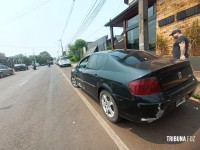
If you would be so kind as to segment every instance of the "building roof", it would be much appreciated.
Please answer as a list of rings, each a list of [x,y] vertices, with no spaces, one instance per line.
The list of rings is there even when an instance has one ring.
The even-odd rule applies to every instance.
[[[132,4],[126,9],[114,18],[104,25],[107,27],[109,26],[116,27],[123,27],[123,20],[125,20],[129,19],[135,15],[139,14],[138,13],[138,1],[137,1]],[[149,6],[150,6],[157,0],[148,0]],[[125,2],[126,4],[126,1]]]

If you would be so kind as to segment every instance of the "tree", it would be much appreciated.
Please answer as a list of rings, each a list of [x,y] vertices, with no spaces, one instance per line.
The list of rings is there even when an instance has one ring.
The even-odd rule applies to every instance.
[[[73,55],[77,55],[77,49],[75,45],[76,44],[70,44],[68,45],[69,53],[69,54]]]
[[[86,41],[85,41],[81,39],[77,39],[75,42],[75,45],[79,53],[79,57],[83,56],[83,47],[86,47],[87,45]]]
[[[69,56],[71,59],[71,61],[79,61],[80,59],[83,55],[83,47],[86,47],[87,45],[86,41],[85,41],[81,39],[77,39],[74,44],[69,44],[68,46],[69,52]]]
[[[41,52],[37,57],[36,55],[37,59],[36,59],[39,64],[46,64],[47,62],[47,60],[52,61],[53,61],[53,59],[50,54],[46,51]]]

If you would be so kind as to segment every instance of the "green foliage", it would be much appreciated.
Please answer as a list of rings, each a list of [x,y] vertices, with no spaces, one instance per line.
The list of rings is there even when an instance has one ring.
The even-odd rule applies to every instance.
[[[71,62],[76,62],[80,61],[81,58],[79,56],[71,54],[69,54],[65,56],[68,56]]]
[[[47,62],[47,60],[52,61],[53,61],[53,59],[50,54],[46,51],[41,52],[37,57],[36,55],[36,61],[40,64],[46,64]]]
[[[193,96],[191,97],[193,97],[200,100],[200,95],[198,94],[193,94]]]
[[[81,39],[77,39],[75,42],[75,45],[77,49],[81,49],[86,46],[87,46],[87,45],[86,41],[85,41]]]
[[[190,25],[187,29],[186,27],[185,33],[186,35],[190,40],[191,47],[190,51],[191,56],[192,55],[195,53],[193,52],[197,50],[198,47],[199,49],[198,45],[200,44],[200,22],[197,18],[197,20],[193,21],[191,27]]]
[[[78,62],[81,58],[83,55],[83,47],[86,47],[87,45],[86,41],[82,40],[83,39],[79,39],[77,40],[76,40],[74,44],[69,44],[68,47],[69,51],[69,55],[68,55],[71,61],[74,62]]]
[[[161,51],[161,55],[164,55],[166,50],[168,49],[168,40],[166,39],[162,36],[157,35],[156,40],[156,45],[157,49]]]
[[[23,64],[27,64],[28,66],[29,62],[29,58],[28,57],[21,54],[17,54],[19,55],[16,55],[12,57],[11,57],[10,61],[11,60],[15,63]]]
[[[69,53],[69,54],[76,55],[78,55],[79,54],[75,44],[70,44],[68,45]]]
[[[112,50],[112,46],[110,45],[108,45],[107,48],[107,50]]]
[[[35,55],[30,55],[29,57],[25,56],[22,54],[16,55],[12,57],[11,56],[11,60],[15,63],[13,64],[19,64],[17,63],[22,64],[31,65],[34,60],[35,62],[35,60],[40,64],[46,64],[47,62],[47,60],[53,61],[53,59],[49,53],[45,51],[43,53],[42,51],[39,55],[33,56]]]

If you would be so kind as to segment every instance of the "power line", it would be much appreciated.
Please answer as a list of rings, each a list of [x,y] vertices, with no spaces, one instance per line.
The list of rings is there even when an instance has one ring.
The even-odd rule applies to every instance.
[[[87,20],[89,16],[91,13],[91,12],[96,4],[98,0],[95,0],[95,1],[90,7],[87,13],[85,18],[80,26],[78,30],[80,30],[80,29],[84,24]]]
[[[97,0],[95,2],[95,4],[94,2],[92,9],[91,7],[89,12],[83,21],[81,25],[78,29],[77,31],[71,40],[70,43],[79,36],[86,31],[89,26],[93,21],[98,14],[102,8],[106,0],[100,0],[97,4]],[[96,8],[95,6],[96,3]]]
[[[95,18],[101,9],[105,2],[105,0],[101,0],[94,9],[86,20],[77,32],[73,38],[72,41],[84,32],[85,32],[85,31],[89,26]]]
[[[26,12],[23,14],[17,17],[16,18],[11,20],[6,23],[2,24],[0,24],[0,28],[1,27],[8,24],[13,22],[31,13],[39,8],[44,5],[51,1],[52,0],[47,0],[45,1],[39,5],[33,8],[27,12]]]
[[[90,37],[101,30],[103,27],[104,29],[104,25],[102,26],[92,33],[86,37],[85,36],[86,40],[89,36]]]
[[[67,27],[69,20],[72,14],[73,8],[74,8],[75,0],[73,0],[72,3],[70,11],[65,24],[63,31],[60,38],[61,40],[63,36]]]
[[[88,39],[86,38],[90,37],[104,28],[104,25],[103,25],[95,31],[89,35],[84,38]],[[115,8],[117,8],[117,12],[118,12],[121,6],[121,2],[119,1],[118,7]]]

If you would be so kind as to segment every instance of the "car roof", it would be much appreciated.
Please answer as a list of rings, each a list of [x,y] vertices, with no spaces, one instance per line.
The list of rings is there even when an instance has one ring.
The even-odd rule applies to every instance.
[[[140,51],[141,50],[131,49],[116,49],[112,50],[108,50],[96,52],[91,54],[91,55],[94,54],[112,54],[114,52],[121,52],[127,54],[134,52]],[[147,51],[143,51],[141,52],[145,52]]]
[[[26,65],[24,64],[13,64],[16,65]]]

